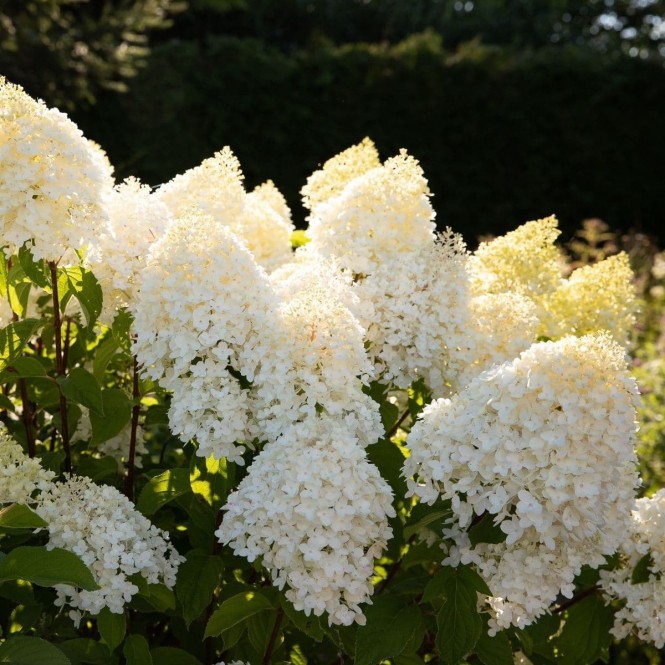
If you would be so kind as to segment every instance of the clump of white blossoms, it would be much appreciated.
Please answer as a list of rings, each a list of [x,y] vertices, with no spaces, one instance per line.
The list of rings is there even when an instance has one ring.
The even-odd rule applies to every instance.
[[[27,456],[20,444],[12,439],[3,426],[0,430],[0,505],[14,503],[34,503],[33,494],[39,490],[46,490],[51,486],[51,482],[55,475],[52,471],[44,470],[37,459],[32,459]]]
[[[113,487],[97,485],[87,478],[73,476],[65,482],[56,483],[40,494],[35,510],[48,524],[49,540],[46,548],[63,548],[77,554],[89,569],[100,588],[94,591],[81,590],[69,585],[56,585],[56,606],[68,605],[73,609],[69,614],[77,624],[83,611],[97,615],[105,606],[113,613],[122,613],[124,605],[140,590],[128,578],[138,573],[149,583],[162,583],[170,588],[174,587],[178,566],[184,560],[168,541],[168,535],[150,523],[123,494]]]
[[[402,150],[399,155],[389,159],[383,164],[365,172],[349,181],[340,191],[312,208],[307,231],[313,250],[323,256],[335,256],[342,267],[352,270],[357,275],[371,274],[386,260],[431,244],[435,236],[434,211],[430,202],[430,193],[422,169],[415,159]]]
[[[620,549],[624,559],[619,569],[601,572],[601,587],[606,598],[626,601],[616,614],[612,634],[619,640],[633,632],[642,640],[653,643],[659,650],[665,646],[665,581],[663,577],[665,570],[665,489],[661,489],[653,497],[636,499],[631,515],[630,525]],[[639,564],[643,565],[647,561],[642,579],[633,581],[633,572]]]
[[[415,251],[398,255],[386,260],[375,268],[371,274],[355,283],[354,290],[363,304],[374,312],[365,337],[369,344],[369,354],[375,364],[377,375],[383,383],[405,389],[413,382],[423,377],[435,396],[449,395],[468,362],[467,356],[473,341],[469,334],[469,296],[465,266],[467,258],[466,249],[461,237],[448,230],[434,240]]]
[[[87,262],[101,285],[104,295],[104,308],[100,319],[107,324],[111,323],[117,311],[128,306],[135,299],[137,276],[144,267],[145,258],[152,244],[162,237],[172,220],[171,213],[165,204],[152,192],[150,187],[133,178],[129,178],[113,189],[108,199],[109,220],[95,241],[87,258]]]
[[[26,241],[34,241],[31,250],[34,257],[57,263],[62,256],[74,249],[82,249],[94,239],[107,217],[105,198],[114,184],[108,159],[98,147],[86,139],[76,125],[63,112],[49,108],[40,100],[34,100],[19,87],[0,77],[0,218],[2,241],[6,255],[15,254]]]
[[[259,264],[268,270],[274,269],[290,258],[291,252],[290,236],[294,229],[286,201],[270,180],[247,194],[243,184],[244,178],[239,161],[227,146],[212,157],[205,160],[199,165],[177,176],[157,190],[156,195],[169,209],[175,218],[186,215],[192,210],[197,210],[213,217],[217,223],[229,228],[245,243]]]
[[[624,506],[631,501],[638,480],[635,468],[634,438],[638,388],[627,372],[624,350],[605,333],[534,344],[516,359],[496,366],[473,379],[464,390],[450,399],[436,400],[425,409],[406,440],[412,453],[403,466],[410,493],[431,504],[440,497],[451,501],[453,518],[445,534],[454,541],[445,563],[475,563],[494,595],[489,604],[495,612],[489,624],[493,630],[513,624],[522,627],[544,613],[560,592],[569,597],[573,591],[573,579],[584,563],[596,568],[620,545],[627,527]],[[487,514],[505,535],[505,543],[472,545],[466,529],[478,518]]]
[[[350,625],[353,621],[363,624],[365,619],[360,605],[370,601],[373,590],[371,581],[374,559],[378,557],[392,534],[387,519],[395,514],[391,504],[392,492],[374,465],[369,462],[355,437],[336,419],[324,417],[309,420],[290,429],[276,442],[269,444],[256,458],[237,490],[229,496],[221,526],[215,533],[222,543],[229,544],[236,554],[252,561],[260,558],[278,588],[288,587],[286,596],[298,610],[317,615],[328,612],[330,624]]]
[[[257,433],[248,389],[264,359],[270,356],[273,346],[275,318],[275,298],[264,270],[257,265],[252,255],[235,235],[208,215],[191,212],[173,223],[162,238],[153,245],[139,282],[139,293],[134,311],[136,340],[134,350],[143,372],[174,393],[168,415],[172,431],[184,441],[194,438],[198,441],[198,455],[227,456],[231,461],[240,462],[242,449],[234,442],[252,440]]]

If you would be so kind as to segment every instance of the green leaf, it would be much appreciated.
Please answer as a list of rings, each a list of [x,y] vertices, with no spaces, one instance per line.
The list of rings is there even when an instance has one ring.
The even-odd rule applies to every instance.
[[[99,416],[104,416],[104,407],[101,387],[93,375],[82,367],[76,367],[70,372],[68,376],[57,379],[64,396],[70,401],[88,408],[91,412]]]
[[[401,473],[404,463],[405,458],[403,454],[397,446],[392,441],[381,439],[378,442],[367,447],[367,457],[379,470],[383,478],[387,480],[396,496],[404,496],[407,489],[406,483]]]
[[[375,598],[374,604],[366,608],[365,613],[367,620],[366,625],[358,628],[356,637],[355,656],[355,665],[372,665],[385,659],[397,657],[402,652],[421,622],[420,610],[414,605],[405,605],[403,599],[387,594]]]
[[[103,298],[102,289],[94,275],[89,271],[79,266],[60,269],[59,285],[60,287],[60,280],[65,280],[69,292],[78,300],[87,323],[87,327],[91,328],[97,320],[102,310]]]
[[[209,555],[206,551],[194,549],[187,553],[186,561],[179,566],[175,590],[176,596],[182,607],[182,614],[188,627],[206,608],[210,603],[223,571],[223,563],[220,557]]]
[[[612,610],[599,596],[591,596],[584,599],[569,609],[561,632],[556,640],[556,644],[563,655],[562,663],[573,665],[582,665],[606,658],[612,639],[610,632],[614,622],[614,615]]]
[[[487,543],[497,544],[505,542],[507,534],[501,530],[499,526],[494,524],[494,516],[487,512],[469,531],[469,538],[472,544]]]
[[[50,270],[44,260],[35,261],[29,248],[25,245],[19,249],[18,255],[19,263],[25,274],[33,284],[43,289],[48,289],[51,287]]]
[[[59,584],[67,584],[90,591],[100,589],[91,573],[78,556],[64,549],[56,548],[49,551],[44,546],[32,547],[24,546],[13,549],[0,563],[0,583],[7,580],[24,579],[41,586],[53,586]]]
[[[137,508],[145,515],[151,515],[164,505],[178,497],[191,492],[189,469],[181,468],[174,468],[166,471],[151,479],[141,492],[137,504]]]
[[[404,529],[404,539],[408,540],[422,529],[427,528],[432,529],[438,533],[440,533],[443,524],[452,514],[451,508],[440,508],[430,507],[425,504],[420,504],[416,507],[423,507],[416,513],[415,508],[407,524]]]
[[[85,476],[96,482],[113,476],[117,476],[119,469],[117,460],[110,456],[106,456],[99,458],[88,455],[82,455],[77,466],[78,475]]]
[[[126,632],[126,619],[124,613],[120,614],[113,613],[106,607],[101,610],[97,617],[97,626],[102,639],[112,652],[123,640]]]
[[[28,304],[32,283],[29,281],[20,265],[16,265],[9,271],[8,292],[8,297],[10,306],[13,312],[15,312],[19,318],[25,316]]]
[[[174,609],[176,605],[176,601],[174,592],[163,584],[158,583],[154,584],[147,584],[145,588],[141,587],[138,595],[146,600],[146,602],[159,612],[164,613]]]
[[[229,478],[229,470],[225,457],[217,460],[213,457],[204,458],[197,456],[193,456],[190,468],[190,482],[192,491],[203,498],[205,502],[216,510],[220,509],[225,500],[229,490],[232,479]]]
[[[312,614],[307,616],[301,611],[296,610],[290,601],[280,594],[280,604],[289,620],[293,623],[296,628],[310,637],[317,642],[321,642],[325,634],[320,622],[319,618]]]
[[[22,378],[26,378],[45,377],[47,373],[43,364],[35,358],[22,356],[17,358],[10,364],[6,368],[0,376],[0,381],[4,383]]]
[[[500,632],[491,638],[484,630],[475,646],[476,654],[483,665],[513,665],[514,661],[513,659],[512,646],[509,638],[504,632]]]
[[[65,654],[56,647],[42,639],[37,637],[16,636],[9,639],[0,646],[0,663],[9,663],[13,665],[71,665],[70,661]]]
[[[4,252],[0,251],[0,297],[7,298],[8,290],[9,277],[6,256],[5,258]]]
[[[442,661],[448,665],[453,665],[461,661],[475,646],[482,633],[482,620],[477,609],[477,599],[476,580],[464,572],[471,570],[465,567],[461,567],[457,569],[449,568],[441,569],[447,573],[443,590],[446,600],[438,614],[437,619],[438,628],[436,642]]]
[[[412,418],[415,422],[417,416],[422,410],[431,400],[431,393],[425,384],[424,379],[420,378],[418,381],[414,382],[408,390],[408,407]]]
[[[117,343],[128,355],[132,356],[131,345],[131,326],[133,322],[133,318],[131,314],[125,310],[122,310],[116,315],[112,324],[112,334]]]
[[[205,629],[204,638],[218,636],[224,631],[239,623],[243,622],[255,614],[270,609],[274,607],[270,600],[259,591],[248,591],[236,595],[223,602],[220,606],[211,616]]]
[[[398,406],[386,400],[381,402],[380,407],[380,412],[382,423],[386,433],[389,433],[398,421],[400,415]]]
[[[111,360],[116,353],[119,347],[116,339],[111,336],[109,336],[95,349],[93,361],[93,374],[100,383],[102,382],[108,365]]]
[[[58,646],[67,656],[73,665],[109,665],[110,661],[110,654],[107,648],[103,644],[91,639],[83,638],[76,638],[59,643]]]
[[[34,529],[46,527],[49,524],[28,507],[21,504],[13,504],[1,510],[0,511],[0,528],[9,529]]]
[[[123,649],[123,653],[126,660],[126,665],[152,665],[153,661],[147,641],[142,635],[129,635],[126,640]]]
[[[158,647],[151,650],[153,662],[159,665],[201,665],[201,661],[196,658],[184,650],[172,647]]]
[[[130,423],[132,404],[122,388],[109,388],[102,390],[101,395],[103,410],[103,415],[90,411],[90,419],[92,427],[92,433],[91,444],[96,445],[112,438],[120,433]]]
[[[632,572],[631,577],[631,583],[634,585],[644,583],[649,581],[651,574],[651,568],[654,566],[652,557],[650,553],[646,553],[638,562]]]
[[[30,318],[19,321],[10,324],[0,330],[0,371],[2,371],[16,360],[22,354],[27,342],[39,325],[39,319]]]

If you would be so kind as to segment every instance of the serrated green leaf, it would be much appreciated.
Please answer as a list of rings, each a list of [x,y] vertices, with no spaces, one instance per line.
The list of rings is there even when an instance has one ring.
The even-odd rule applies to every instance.
[[[66,295],[70,294],[78,300],[86,320],[87,327],[91,328],[97,320],[102,310],[103,298],[102,289],[94,275],[89,271],[79,266],[59,269],[59,287],[61,291],[61,301],[63,301]],[[66,283],[61,287],[61,281]]]
[[[280,603],[285,614],[297,629],[309,636],[317,642],[321,642],[325,634],[320,622],[319,618],[311,614],[307,616],[301,611],[296,610],[290,601],[289,602],[282,594],[280,597]]]
[[[614,622],[614,612],[599,596],[590,596],[573,605],[568,611],[560,634],[554,641],[563,656],[562,662],[566,665],[582,665],[595,662],[606,657],[612,638],[610,631]]]
[[[139,595],[145,599],[153,608],[162,613],[175,609],[176,601],[174,592],[163,584],[158,583],[156,584],[147,584],[146,588],[141,588]]]
[[[404,600],[389,594],[385,594],[376,598],[373,604],[365,609],[367,621],[366,625],[358,628],[356,637],[355,654],[355,665],[372,665],[385,659],[395,657],[402,653],[406,645],[421,622],[420,610],[414,605],[405,605]]]
[[[497,544],[505,542],[507,534],[501,530],[500,526],[494,524],[494,516],[486,513],[478,522],[469,529],[469,538],[472,545],[476,545],[480,543],[486,543]]]
[[[24,245],[19,249],[18,256],[20,265],[28,279],[37,286],[43,289],[47,289],[51,287],[50,271],[44,260],[35,261],[28,246]]]
[[[0,297],[7,298],[8,291],[9,273],[8,274],[7,260],[3,252],[0,251]]]
[[[58,381],[63,395],[70,401],[85,407],[98,416],[104,416],[104,407],[101,387],[93,375],[82,367],[76,367],[65,377],[59,378]]]
[[[53,645],[40,638],[36,637],[16,636],[9,639],[0,646],[0,663],[9,663],[12,665],[38,665],[42,664],[55,665],[71,665],[70,661],[62,651]]]
[[[166,471],[151,479],[141,492],[137,504],[137,508],[145,515],[153,515],[159,508],[178,497],[191,492],[189,469],[179,468],[174,468]]]
[[[124,430],[131,421],[131,412],[132,406],[130,400],[122,389],[116,388],[108,388],[101,391],[101,396],[103,408],[103,415],[97,413],[93,411],[90,412],[90,418],[92,429],[92,433],[91,444],[97,445],[114,437]]]
[[[422,516],[419,510],[417,519],[410,518],[404,529],[404,539],[408,540],[424,528],[432,528],[439,533],[443,524],[452,514],[452,510],[448,508],[441,508],[437,509],[433,507]],[[429,508],[429,506],[424,507]]]
[[[126,619],[124,613],[120,614],[113,613],[105,606],[97,617],[97,626],[102,639],[112,652],[123,641],[126,631]]]
[[[70,660],[73,665],[110,665],[110,653],[107,647],[103,644],[94,640],[85,638],[77,638],[59,643],[58,646]]]
[[[110,456],[106,456],[99,458],[86,455],[82,455],[77,466],[78,475],[85,476],[96,482],[117,475],[119,470],[118,463],[116,459]]]
[[[476,645],[475,650],[479,660],[485,665],[513,665],[514,662],[511,643],[509,638],[504,632],[500,632],[491,637],[484,631],[480,637]]]
[[[462,660],[467,654],[473,650],[482,632],[482,620],[477,609],[477,593],[474,579],[461,571],[469,569],[461,567],[452,571],[444,586],[444,592],[446,600],[437,616],[437,624],[438,628],[436,642],[442,661],[448,665],[454,665]]]
[[[223,571],[223,563],[220,557],[209,555],[206,551],[194,549],[188,552],[185,562],[179,566],[175,590],[176,596],[182,608],[183,619],[188,626],[203,612],[210,603]]]
[[[247,634],[249,642],[256,651],[258,653],[262,654],[266,651],[277,616],[274,611],[265,610],[254,614],[247,619]]]
[[[0,376],[0,382],[5,383],[17,380],[21,378],[26,378],[45,377],[47,373],[43,364],[36,358],[21,356],[12,361],[5,369]]]
[[[109,363],[118,350],[119,346],[116,339],[109,335],[95,350],[93,360],[93,374],[97,380],[101,383]]]
[[[401,473],[405,458],[403,454],[400,450],[392,441],[381,439],[378,442],[367,447],[367,457],[379,470],[383,478],[385,478],[391,487],[396,496],[403,496],[406,492],[406,482]]]
[[[33,529],[42,528],[48,526],[47,522],[25,505],[19,504],[13,504],[0,510],[0,528],[9,529]]]
[[[184,650],[172,647],[158,647],[151,650],[153,662],[159,665],[202,665],[199,660]]]
[[[649,581],[651,574],[651,569],[653,566],[653,560],[651,554],[647,552],[638,562],[632,572],[631,577],[631,583],[634,585],[641,584]]]
[[[206,627],[204,637],[212,637],[220,635],[224,631],[242,622],[257,613],[274,608],[273,603],[264,595],[258,591],[248,591],[236,595],[223,602],[220,606],[211,616]]]
[[[217,460],[213,457],[204,458],[193,455],[190,467],[190,482],[192,491],[200,497],[215,510],[219,510],[223,504],[230,488],[230,482],[228,465],[225,457]]]
[[[8,298],[11,309],[20,318],[25,317],[32,285],[20,264],[16,264],[9,270],[8,281]]]
[[[0,582],[19,579],[27,580],[40,586],[53,586],[57,584],[67,584],[90,591],[100,589],[90,571],[78,556],[64,549],[56,548],[49,550],[42,546],[29,547],[25,546],[13,549],[0,563]]]
[[[21,356],[28,341],[39,325],[39,319],[30,318],[11,323],[0,330],[0,371],[3,371],[10,365],[20,356]]]
[[[132,355],[131,348],[131,326],[133,322],[133,318],[131,314],[125,310],[123,310],[117,313],[112,324],[112,333],[114,338],[118,344],[128,355]]]
[[[153,665],[153,661],[147,641],[142,635],[129,635],[125,641],[123,649],[123,654],[126,660],[126,665]]]

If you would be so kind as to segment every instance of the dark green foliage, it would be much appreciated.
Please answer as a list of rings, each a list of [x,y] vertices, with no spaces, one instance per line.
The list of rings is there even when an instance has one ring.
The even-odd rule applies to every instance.
[[[616,228],[637,228],[659,234],[662,212],[660,192],[665,136],[659,129],[665,101],[665,68],[629,58],[603,56],[581,48],[554,48],[528,53],[470,44],[454,55],[444,50],[437,36],[430,33],[412,37],[397,46],[355,45],[339,47],[321,46],[289,56],[253,41],[227,38],[209,39],[205,48],[191,40],[164,45],[153,52],[147,68],[132,82],[130,95],[106,97],[91,113],[77,117],[87,134],[105,146],[120,178],[132,173],[156,185],[195,165],[225,145],[230,145],[241,161],[249,189],[271,177],[287,197],[299,226],[305,223],[298,193],[307,176],[326,158],[370,135],[385,159],[405,147],[420,160],[430,184],[439,226],[451,226],[469,240],[481,234],[506,232],[524,221],[556,213],[567,238],[583,218],[600,217]]]

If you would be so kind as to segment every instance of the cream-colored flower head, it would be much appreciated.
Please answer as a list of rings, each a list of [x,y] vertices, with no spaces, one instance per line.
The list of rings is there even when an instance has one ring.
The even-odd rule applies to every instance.
[[[605,333],[534,344],[516,359],[494,367],[473,379],[464,390],[450,399],[437,400],[427,407],[407,438],[411,453],[403,468],[410,492],[430,504],[440,497],[451,501],[454,516],[445,535],[455,542],[444,564],[474,563],[492,591],[490,627],[494,630],[512,625],[523,627],[545,612],[561,592],[569,598],[574,589],[573,580],[584,564],[598,568],[605,556],[614,553],[625,536],[628,515],[625,506],[630,504],[638,481],[634,448],[638,394],[636,383],[627,373],[625,351]],[[475,516],[488,515],[507,537],[504,543],[471,543],[466,530]]]
[[[594,264],[581,267],[574,271],[567,280],[563,280],[557,289],[546,302],[547,312],[541,334],[556,339],[567,334],[581,335],[601,330],[608,330],[618,343],[626,345],[636,321],[637,301],[633,280],[634,276],[627,254],[623,252]]]
[[[217,223],[227,226],[232,225],[242,213],[246,194],[243,184],[244,177],[238,160],[229,147],[225,147],[212,157],[204,160],[201,164],[177,176],[157,189],[156,194],[170,210],[174,217],[181,217],[192,209],[196,209],[213,217]]]
[[[381,165],[378,152],[374,144],[369,138],[365,138],[362,142],[343,151],[325,162],[322,168],[314,172],[308,179],[306,184],[302,189],[303,203],[312,213],[321,204],[340,194],[346,186],[354,179]]]
[[[18,443],[11,438],[3,426],[0,430],[0,505],[12,503],[31,503],[35,500],[31,496],[38,490],[47,490],[55,474],[42,468],[38,460],[29,458]]]
[[[489,242],[483,242],[469,260],[469,269],[472,290],[475,295],[490,293],[495,294],[509,292],[529,297],[535,300],[553,292],[557,287],[561,278],[560,255],[554,243],[560,233],[556,217],[551,216],[543,219],[528,222],[508,233]]]
[[[335,256],[343,268],[347,268],[360,275],[370,274],[387,260],[432,244],[435,237],[434,211],[430,202],[430,192],[422,170],[417,160],[402,150],[399,155],[349,181],[340,192],[316,206],[310,218],[308,233],[313,250],[324,256]]]
[[[164,203],[152,192],[150,187],[142,184],[136,178],[130,177],[113,189],[108,201],[109,221],[92,246],[86,261],[100,283],[104,293],[104,308],[100,318],[105,323],[110,324],[118,310],[129,305],[135,298],[137,276],[144,267],[147,254],[151,245],[163,235],[172,221],[171,213]]]
[[[380,556],[392,534],[387,518],[394,516],[391,490],[342,420],[323,416],[310,419],[285,431],[278,441],[267,445],[255,459],[237,490],[229,496],[221,526],[215,534],[220,541],[231,546],[235,553],[252,561],[260,557],[278,588],[288,587],[285,594],[297,609],[318,616],[327,611],[330,624],[366,623],[360,605],[369,601],[373,591],[372,579],[374,559]]]
[[[105,199],[114,184],[108,160],[99,147],[87,140],[75,124],[62,112],[47,107],[42,101],[34,100],[19,87],[0,77],[0,220],[2,240],[6,255],[14,254],[26,241],[33,241],[32,252],[34,257],[56,262],[69,251],[84,249],[96,236],[107,217]]]

